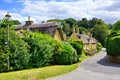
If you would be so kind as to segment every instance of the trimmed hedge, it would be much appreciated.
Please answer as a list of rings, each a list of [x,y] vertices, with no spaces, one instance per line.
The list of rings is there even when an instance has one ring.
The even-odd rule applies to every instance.
[[[116,56],[120,55],[120,34],[112,34],[114,35],[109,35],[106,40],[106,46],[107,54],[111,56]]]
[[[76,50],[78,55],[82,55],[81,54],[83,50],[83,45],[84,47],[83,41],[79,40],[75,41],[73,40],[69,40],[71,41],[68,41],[72,47]]]
[[[78,61],[78,56],[75,49],[73,49],[71,45],[69,43],[65,42],[66,43],[58,43],[54,45],[54,53],[53,51],[54,54],[52,58],[53,58],[52,61],[53,65],[54,64],[66,65],[74,63]]]

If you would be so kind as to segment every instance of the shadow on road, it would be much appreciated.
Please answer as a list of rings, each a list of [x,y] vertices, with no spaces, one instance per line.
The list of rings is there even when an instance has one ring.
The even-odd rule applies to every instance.
[[[119,67],[120,69],[120,64],[113,63],[108,60],[108,56],[106,55],[105,57],[98,61],[96,62],[99,64],[104,66],[115,67]]]

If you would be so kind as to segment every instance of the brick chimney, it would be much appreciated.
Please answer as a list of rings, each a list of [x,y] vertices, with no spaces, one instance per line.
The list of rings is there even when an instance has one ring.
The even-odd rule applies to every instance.
[[[24,30],[26,30],[30,27],[29,26],[33,24],[33,21],[30,20],[30,16],[28,16],[28,21],[26,21],[24,26],[23,27]]]
[[[79,28],[77,27],[75,27],[75,33],[79,34]]]
[[[33,24],[33,21],[30,20],[30,16],[28,16],[28,21],[25,22],[25,25],[29,25]]]

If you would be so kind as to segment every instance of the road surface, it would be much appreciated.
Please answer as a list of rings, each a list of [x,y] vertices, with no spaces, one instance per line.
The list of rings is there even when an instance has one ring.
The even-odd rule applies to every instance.
[[[106,54],[106,50],[104,48],[100,53],[84,61],[80,64],[79,63],[79,67],[75,70],[67,74],[51,78],[47,79],[48,80],[120,80],[120,66],[119,64],[115,64],[111,63],[106,59],[108,59]]]

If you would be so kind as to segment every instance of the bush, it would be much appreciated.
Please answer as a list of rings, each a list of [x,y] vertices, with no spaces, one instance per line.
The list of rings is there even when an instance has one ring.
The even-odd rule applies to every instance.
[[[55,42],[54,49],[54,53],[52,61],[53,64],[57,64],[64,65],[65,64],[66,65],[74,63],[78,61],[78,56],[76,52],[72,47],[72,45],[71,47],[69,43],[63,43],[65,44],[61,43],[57,43],[57,45]]]
[[[83,41],[79,40],[78,41],[74,41],[70,40],[72,41],[68,41],[72,47],[76,50],[78,55],[82,55],[81,54],[83,50],[83,44],[84,46]]]
[[[28,46],[17,34],[13,31],[11,31],[11,32],[10,36],[11,34],[10,42],[10,64],[11,68],[10,66],[11,70],[19,70],[28,68],[28,64],[30,56],[28,50]]]
[[[35,67],[42,67],[48,65],[49,65],[49,64],[51,60],[52,54],[53,56],[53,51],[54,47],[51,46],[54,41],[51,37],[52,36],[46,35],[48,34],[43,34],[36,32],[34,34],[26,35],[28,37],[25,37],[26,40],[24,41],[28,42],[28,43],[30,47],[30,56],[31,54],[29,66],[32,68]]]
[[[5,44],[7,40],[7,28],[0,28],[0,63],[1,61],[0,68],[0,72],[3,72],[8,71],[8,66],[7,68],[8,64],[8,58],[9,56],[9,61],[10,65],[9,66],[11,71],[13,70],[17,70],[24,69],[28,67],[29,58],[29,54],[28,51],[27,46],[24,42],[14,31],[10,31],[10,38],[9,45],[7,44]]]
[[[97,50],[100,51],[102,50],[102,46],[101,43],[98,43],[97,46]]]
[[[116,56],[120,55],[120,34],[113,34],[115,35],[111,35],[107,37],[106,42],[106,46],[107,54],[111,56]]]

